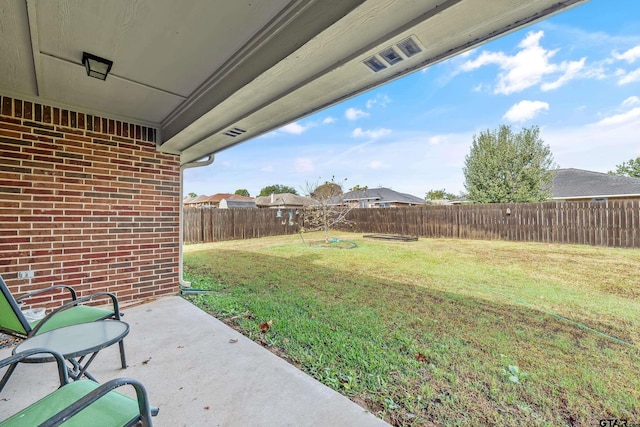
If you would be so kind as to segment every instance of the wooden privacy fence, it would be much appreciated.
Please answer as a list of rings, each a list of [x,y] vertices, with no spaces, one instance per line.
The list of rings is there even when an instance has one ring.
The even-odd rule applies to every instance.
[[[351,211],[350,218],[354,223],[351,229],[355,232],[404,234],[424,237],[524,241],[556,243],[565,243],[615,247],[640,248],[640,200],[627,200],[625,201],[593,202],[555,202],[516,204],[498,204],[431,206],[395,209],[359,209]]]
[[[600,202],[554,202],[523,204],[460,205],[378,209],[354,209],[348,214],[352,225],[343,229],[362,233],[376,233],[399,234],[424,237],[522,241],[581,244],[614,247],[640,248],[640,200],[635,200]],[[299,226],[283,224],[283,218],[276,218],[273,209],[228,209],[190,208],[185,210],[184,242],[192,243],[261,237],[296,233]]]
[[[198,208],[184,208],[184,224],[183,237],[185,243],[197,243],[255,238],[278,235],[293,234],[298,232],[297,225],[289,226],[285,219],[288,221],[288,215],[285,211],[283,218],[276,218],[276,210],[272,209],[222,209],[202,207]]]

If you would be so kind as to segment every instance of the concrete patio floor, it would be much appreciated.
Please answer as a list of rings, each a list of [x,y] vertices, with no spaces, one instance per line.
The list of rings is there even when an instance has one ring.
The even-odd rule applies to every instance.
[[[120,368],[117,344],[100,352],[89,370],[100,382],[119,377],[128,377],[140,380],[146,387],[152,404],[160,408],[159,415],[153,419],[155,426],[372,426],[389,426],[387,424],[340,394],[330,389],[180,297],[174,296],[125,309],[123,320],[130,325],[130,332],[125,341],[128,367],[125,371]],[[0,395],[0,421],[23,407],[55,389],[58,383],[55,364],[23,364],[18,367]],[[11,355],[11,348],[0,349],[0,359]]]

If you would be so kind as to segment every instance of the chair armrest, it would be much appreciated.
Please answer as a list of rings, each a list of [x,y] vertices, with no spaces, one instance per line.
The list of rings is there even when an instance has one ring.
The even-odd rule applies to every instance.
[[[126,385],[130,385],[135,389],[139,411],[141,418],[140,422],[143,427],[147,427],[151,426],[151,411],[146,390],[140,382],[129,378],[116,378],[105,383],[100,386],[47,420],[38,427],[50,427],[57,426],[89,406],[105,395],[117,388]],[[154,416],[158,410],[154,410]]]
[[[89,301],[98,297],[107,296],[111,299],[113,306],[114,312],[114,316],[116,320],[120,320],[121,313],[119,311],[119,306],[117,298],[114,294],[106,292],[97,292],[97,293],[84,297],[72,300],[55,309],[45,316],[36,326],[32,331],[30,335],[36,335],[41,327],[52,317],[57,314],[65,310],[69,309],[78,305],[84,302]]]
[[[35,348],[20,352],[6,359],[0,360],[0,368],[7,366],[16,364],[30,356],[35,354],[48,353],[54,357],[57,364],[58,371],[60,382],[60,387],[61,387],[69,383],[68,372],[65,360],[60,353],[48,349],[40,348]]]
[[[67,289],[70,293],[72,300],[76,300],[77,296],[75,289],[70,286],[66,285],[57,285],[49,287],[42,289],[36,290],[21,296],[17,298],[15,298],[18,303],[23,300],[34,296],[43,293],[49,292],[58,289]]]

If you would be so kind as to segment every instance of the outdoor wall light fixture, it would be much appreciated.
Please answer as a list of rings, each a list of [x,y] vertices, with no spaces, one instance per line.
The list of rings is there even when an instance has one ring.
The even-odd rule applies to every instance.
[[[85,66],[88,76],[96,78],[101,80],[105,80],[114,62],[83,51],[82,64]]]

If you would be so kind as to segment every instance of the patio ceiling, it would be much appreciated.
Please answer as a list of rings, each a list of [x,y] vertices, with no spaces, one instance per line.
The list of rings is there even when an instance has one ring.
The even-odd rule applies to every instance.
[[[157,127],[160,131],[159,151],[180,154],[183,165],[274,129],[350,97],[587,0],[575,0],[225,0],[7,0],[0,3],[0,93]],[[83,50],[115,62],[106,82],[87,77],[81,62]],[[374,71],[364,62],[373,58],[382,69]]]

